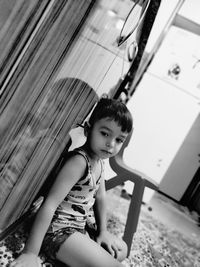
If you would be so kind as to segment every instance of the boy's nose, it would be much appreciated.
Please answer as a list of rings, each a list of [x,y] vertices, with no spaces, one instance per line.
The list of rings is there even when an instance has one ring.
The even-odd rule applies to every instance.
[[[108,147],[112,147],[114,145],[114,141],[113,140],[109,140],[108,142],[107,140],[106,146]]]

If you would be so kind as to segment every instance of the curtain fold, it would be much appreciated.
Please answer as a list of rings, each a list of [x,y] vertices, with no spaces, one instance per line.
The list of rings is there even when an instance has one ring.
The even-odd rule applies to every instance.
[[[0,49],[2,53],[0,57],[1,87],[0,112],[0,206],[0,230],[4,229],[24,213],[29,207],[39,189],[52,169],[69,140],[69,130],[77,123],[81,123],[98,99],[95,91],[89,84],[77,78],[70,78],[56,79],[59,71],[71,48],[78,38],[86,20],[95,5],[95,1],[90,0],[34,1],[26,0],[16,2],[7,19],[0,29]]]

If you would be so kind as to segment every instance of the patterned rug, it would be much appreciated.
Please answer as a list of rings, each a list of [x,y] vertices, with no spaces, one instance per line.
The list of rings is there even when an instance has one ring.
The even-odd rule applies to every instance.
[[[137,231],[134,236],[130,256],[123,262],[126,267],[191,267],[200,267],[200,238],[197,236],[193,236],[189,238],[176,230],[168,227],[154,218],[151,214],[152,213],[142,209],[140,215]],[[108,191],[109,214],[108,227],[110,231],[117,235],[122,236],[125,224],[129,204],[129,200],[120,197],[120,189],[115,189],[109,192]]]
[[[140,216],[139,222],[136,234],[134,236],[130,256],[122,263],[127,267],[200,267],[200,238],[191,237],[191,239],[181,234],[177,231],[169,228],[153,218],[150,213],[142,210]],[[108,208],[108,227],[109,231],[119,236],[122,236],[125,224],[126,217],[129,201],[120,197],[115,189],[114,191],[109,191],[108,198],[109,207]],[[25,242],[27,237],[25,228],[21,227],[13,234],[9,236],[4,240],[0,242],[0,266],[7,266],[8,262],[18,255],[23,248]],[[42,266],[52,266],[47,260]],[[46,261],[43,257],[41,261]]]
[[[143,212],[142,212],[140,220],[138,227],[137,232],[134,236],[130,256],[124,261],[124,265],[128,267],[185,267],[200,267],[200,240],[189,239],[178,232],[174,230],[170,230],[162,224],[157,221],[151,216]],[[109,229],[114,233],[120,235],[123,230],[125,224],[115,216],[111,215],[109,219]]]

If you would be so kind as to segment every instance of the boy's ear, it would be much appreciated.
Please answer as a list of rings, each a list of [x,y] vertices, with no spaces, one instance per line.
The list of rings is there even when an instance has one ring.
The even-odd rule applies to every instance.
[[[91,127],[89,123],[87,122],[85,122],[84,125],[84,135],[87,137],[89,133]]]

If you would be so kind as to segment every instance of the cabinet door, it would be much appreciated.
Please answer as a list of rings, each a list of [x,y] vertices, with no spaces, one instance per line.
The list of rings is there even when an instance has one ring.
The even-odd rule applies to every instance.
[[[134,130],[130,145],[125,152],[125,158],[128,164],[137,169],[147,174],[158,182],[160,182],[184,140],[199,112],[199,108],[198,101],[172,85],[150,74],[146,73],[143,78],[131,100],[128,102],[128,106],[133,115],[134,123]]]

